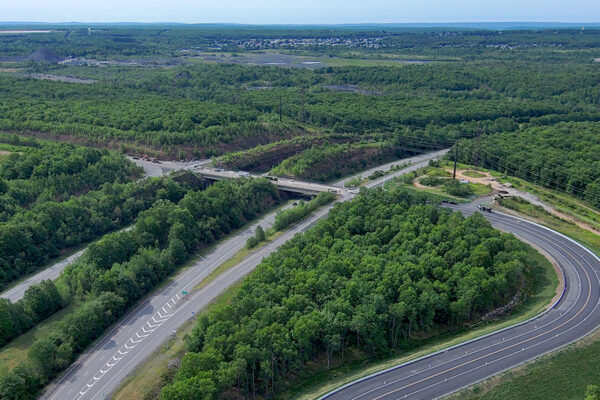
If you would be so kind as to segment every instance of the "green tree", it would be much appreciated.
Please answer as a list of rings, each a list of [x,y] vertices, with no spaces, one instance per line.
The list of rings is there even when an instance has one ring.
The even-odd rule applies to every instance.
[[[262,242],[265,240],[266,236],[264,231],[262,227],[260,225],[256,228],[255,233],[255,237],[258,242]]]
[[[258,241],[257,241],[256,237],[252,236],[247,239],[246,246],[247,249],[251,249],[257,246],[258,245]]]
[[[585,396],[585,400],[600,400],[600,387],[597,385],[588,385],[586,389]]]

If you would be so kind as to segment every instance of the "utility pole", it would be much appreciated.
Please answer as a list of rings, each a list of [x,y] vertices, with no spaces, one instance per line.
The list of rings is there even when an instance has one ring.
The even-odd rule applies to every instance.
[[[476,142],[476,154],[474,162],[474,165],[478,166],[482,166],[480,164],[480,160],[481,140],[481,132],[479,132]]]
[[[279,118],[281,124],[282,121],[282,96],[280,93],[279,112]]]
[[[455,144],[454,161],[454,167],[453,178],[455,181],[456,177],[457,162],[458,148],[458,139]]]

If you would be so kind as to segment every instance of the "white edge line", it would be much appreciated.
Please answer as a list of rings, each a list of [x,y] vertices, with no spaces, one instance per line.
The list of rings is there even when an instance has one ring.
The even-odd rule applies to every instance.
[[[317,400],[323,400],[349,387],[375,377],[417,362],[422,360],[471,343],[502,332],[528,323],[542,316],[554,308],[563,298],[565,291],[564,288],[561,296],[555,301],[553,305],[537,315],[529,319],[513,325],[489,333],[444,349],[423,356],[369,375],[354,381],[348,383],[317,398]],[[491,377],[509,370],[554,351],[558,350],[573,343],[594,332],[599,327],[570,342],[541,354],[535,356],[516,365],[509,367],[505,370],[494,373],[485,378],[469,384],[461,388],[443,395],[437,398],[444,397],[463,389],[471,386]],[[500,212],[494,213],[520,220],[535,225],[560,236],[570,241],[585,250],[600,262],[600,258],[594,253],[586,247],[567,236],[554,230],[534,222],[525,219]],[[563,275],[565,271],[561,268]]]

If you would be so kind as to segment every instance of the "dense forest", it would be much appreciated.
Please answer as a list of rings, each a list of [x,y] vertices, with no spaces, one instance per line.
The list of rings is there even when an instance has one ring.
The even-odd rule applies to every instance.
[[[550,125],[562,121],[600,121],[597,67],[588,63],[533,64],[517,60],[512,63],[436,63],[395,67],[340,67],[311,70],[224,64],[202,64],[165,69],[115,68],[114,76],[106,78],[106,70],[99,67],[81,67],[87,76],[99,75],[100,81],[89,85],[35,80],[21,75],[0,73],[0,129],[115,148],[134,154],[152,153],[171,158],[203,158],[280,142],[282,149],[291,156],[308,148],[301,146],[290,146],[290,141],[299,138],[317,145],[322,136],[331,137],[336,145],[345,136],[344,144],[366,141],[420,151],[444,147],[458,138],[505,131],[514,131],[521,125]],[[42,70],[54,74],[78,75],[76,67],[41,66]],[[337,91],[327,87],[356,87],[370,90],[372,94]],[[269,163],[258,159],[257,165]]]
[[[411,347],[418,336],[442,328],[459,326],[494,308],[507,303],[518,291],[527,290],[527,270],[533,267],[526,259],[525,246],[512,236],[498,232],[479,214],[465,219],[461,214],[429,205],[427,197],[399,190],[388,192],[378,190],[365,192],[350,202],[337,205],[327,218],[305,234],[298,235],[269,257],[249,276],[229,302],[201,315],[190,339],[188,352],[183,358],[172,383],[163,389],[161,399],[174,400],[252,397],[256,395],[273,396],[286,378],[297,372],[309,361],[323,355],[329,362],[333,356],[342,357],[351,348],[375,356]]]
[[[15,135],[10,136],[0,135],[0,147],[3,154],[0,158],[0,221],[5,222],[16,213],[33,204],[41,204],[48,201],[63,201],[74,195],[79,195],[98,188],[106,182],[119,183],[132,181],[141,175],[141,170],[121,155],[112,152],[63,143],[43,142],[32,140],[26,140]]]
[[[45,282],[30,288],[23,300],[13,305],[5,301],[0,302],[0,333],[5,341],[23,331],[21,320],[28,322],[29,314],[19,315],[19,311],[36,312],[30,318],[43,318],[60,308],[60,303],[75,303],[77,307],[59,321],[53,324],[48,335],[36,340],[29,348],[27,360],[0,378],[0,398],[17,400],[33,399],[39,390],[68,365],[91,343],[127,311],[129,307],[152,290],[200,248],[209,245],[277,203],[280,199],[276,187],[267,180],[220,181],[204,190],[189,190],[177,203],[161,198],[136,218],[134,230],[109,234],[88,249],[81,260],[69,266],[54,284]]]
[[[34,270],[68,249],[95,238],[104,233],[130,224],[138,213],[151,205],[158,196],[167,196],[176,201],[180,191],[174,181],[155,179],[137,183],[141,170],[121,155],[107,150],[101,150],[68,144],[26,139],[13,135],[0,135],[0,287]]]
[[[358,27],[321,29],[148,26],[143,29],[103,26],[55,26],[48,34],[0,35],[0,289],[80,245],[98,239],[53,282],[45,281],[30,287],[19,302],[0,301],[0,347],[62,310],[61,314],[29,348],[27,356],[0,376],[0,399],[29,400],[64,370],[111,326],[195,254],[270,208],[281,199],[274,185],[265,179],[219,182],[211,185],[192,172],[141,180],[141,172],[123,154],[183,160],[212,158],[215,166],[326,182],[395,159],[458,145],[459,161],[485,167],[566,192],[600,208],[600,73],[600,29],[504,30],[415,29]],[[329,217],[271,254],[236,290],[232,300],[199,317],[178,371],[165,382],[161,400],[271,397],[311,361],[343,360],[349,353],[374,359],[415,347],[422,338],[466,325],[530,289],[534,261],[528,259],[525,244],[495,230],[478,214],[467,218],[432,204],[432,198],[398,189],[364,191],[353,201],[335,206]],[[331,194],[324,194],[278,214],[274,229],[284,229],[333,199]],[[419,182],[469,197],[468,187],[429,175]],[[274,55],[308,60],[283,67],[267,66]],[[250,249],[265,238],[262,227],[247,245]]]
[[[560,123],[547,127],[538,127],[492,135],[485,135],[477,139],[459,142],[459,158],[462,162],[481,166],[519,177],[548,188],[558,190],[586,200],[595,207],[600,207],[600,129],[597,123]]]

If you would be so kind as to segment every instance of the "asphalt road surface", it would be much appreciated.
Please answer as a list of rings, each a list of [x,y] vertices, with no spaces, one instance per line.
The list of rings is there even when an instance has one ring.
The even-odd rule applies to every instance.
[[[106,399],[134,369],[139,364],[150,355],[185,322],[195,316],[195,312],[203,308],[227,288],[250,272],[268,255],[299,232],[304,231],[329,212],[333,205],[331,204],[278,237],[271,243],[258,249],[239,264],[223,273],[201,289],[195,291],[191,290],[220,265],[245,246],[247,239],[252,235],[259,224],[265,229],[271,226],[275,218],[275,212],[269,214],[241,232],[233,236],[215,247],[213,251],[181,273],[167,286],[154,294],[126,317],[93,348],[84,354],[54,387],[50,389],[42,398],[56,400]],[[346,197],[339,200],[344,201],[350,198]],[[189,292],[184,296],[183,291]]]
[[[408,163],[410,166],[398,172],[400,174],[407,173],[427,165],[430,160],[440,158],[447,153],[450,149],[445,149],[437,151],[419,155],[404,159],[394,161],[387,164],[381,165],[351,176],[342,179],[334,183],[333,186],[340,187],[344,187],[345,183],[354,179],[362,179],[366,178],[377,171],[388,171],[394,166]],[[386,178],[390,180],[390,177]]]
[[[258,249],[238,265],[221,274],[201,289],[192,291],[194,287],[221,264],[245,246],[246,241],[253,233],[258,224],[267,229],[274,221],[274,213],[268,215],[244,231],[234,235],[220,244],[208,255],[175,277],[169,285],[153,294],[144,302],[127,316],[94,347],[81,356],[73,366],[56,385],[52,386],[42,398],[56,400],[83,400],[107,398],[133,370],[149,356],[183,324],[230,286],[253,270],[262,260],[297,233],[307,230],[319,219],[327,215],[333,204],[320,210],[305,221],[291,228],[267,246]],[[368,183],[367,187],[375,187],[394,177],[411,171],[427,163],[428,159],[405,169]],[[348,201],[352,196],[348,193],[338,201]],[[553,235],[541,228],[536,228],[544,235]],[[336,398],[348,398],[342,393]],[[184,291],[190,292],[187,296],[182,295]],[[546,315],[555,315],[553,311]],[[573,276],[567,279],[577,279]],[[537,236],[534,241],[538,242]]]
[[[13,287],[0,294],[0,297],[7,299],[14,303],[22,298],[25,292],[30,286],[45,280],[55,280],[66,267],[74,262],[84,253],[85,249],[79,251],[60,261],[53,264],[49,267],[23,280]]]
[[[527,221],[496,212],[488,213],[483,215],[497,228],[514,234],[523,241],[534,244],[546,252],[558,263],[564,274],[566,286],[562,296],[552,307],[539,316],[528,321],[431,355],[370,376],[349,384],[323,397],[329,400],[430,399],[439,398],[564,346],[587,335],[600,325],[600,282],[599,278],[600,260],[584,247],[556,232]],[[466,215],[472,214],[477,209],[474,204],[452,206]]]

